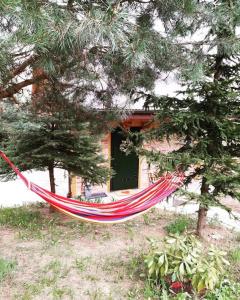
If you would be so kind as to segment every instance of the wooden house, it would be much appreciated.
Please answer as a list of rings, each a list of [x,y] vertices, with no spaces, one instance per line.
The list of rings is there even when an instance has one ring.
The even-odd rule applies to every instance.
[[[115,174],[113,177],[104,184],[100,186],[98,185],[87,187],[88,193],[93,194],[102,194],[115,191],[120,191],[128,193],[129,190],[134,189],[141,189],[149,186],[154,179],[154,171],[147,163],[146,158],[138,156],[134,153],[127,154],[121,150],[121,146],[125,139],[124,130],[129,130],[133,132],[144,130],[152,126],[156,126],[156,122],[154,120],[154,111],[142,110],[134,110],[129,116],[113,124],[113,130],[106,133],[101,141],[101,147],[103,155],[109,166],[114,170]],[[74,176],[72,179],[72,192],[73,196],[82,195],[86,194],[86,188],[83,181],[80,177]],[[169,144],[166,142],[153,142],[150,144],[146,144],[145,147],[165,152],[166,151],[170,151],[174,148],[174,143]]]

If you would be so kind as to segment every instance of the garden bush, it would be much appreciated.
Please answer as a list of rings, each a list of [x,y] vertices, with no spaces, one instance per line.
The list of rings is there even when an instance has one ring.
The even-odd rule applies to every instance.
[[[168,291],[170,294],[175,295],[179,294],[178,297],[183,297],[178,299],[190,299],[190,295],[206,296],[210,292],[213,294],[216,289],[220,290],[223,285],[224,280],[227,278],[226,270],[229,263],[225,257],[227,253],[211,246],[205,254],[204,249],[202,245],[196,237],[192,235],[169,235],[164,240],[164,248],[160,249],[156,241],[151,240],[151,249],[145,260],[145,262],[148,274],[148,280],[153,287],[161,286],[163,290]]]

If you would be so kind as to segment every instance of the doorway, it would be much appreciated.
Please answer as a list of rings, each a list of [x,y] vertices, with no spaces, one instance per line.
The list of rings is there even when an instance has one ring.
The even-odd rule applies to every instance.
[[[139,159],[136,153],[132,152],[129,154],[127,154],[120,149],[121,144],[126,140],[126,135],[120,128],[116,128],[111,134],[111,168],[114,170],[115,174],[112,178],[110,182],[110,190],[113,191],[125,189],[133,189],[138,188],[139,161]],[[132,127],[129,131],[135,132],[139,132],[141,128],[137,127]]]

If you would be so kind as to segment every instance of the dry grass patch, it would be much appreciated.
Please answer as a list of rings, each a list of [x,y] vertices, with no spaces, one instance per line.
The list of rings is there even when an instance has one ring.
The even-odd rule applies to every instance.
[[[26,207],[0,210],[0,257],[4,257],[6,261],[14,262],[14,268],[7,272],[12,276],[5,276],[0,283],[0,300],[63,299],[100,300],[145,299],[145,295],[149,294],[144,283],[144,279],[140,276],[143,271],[143,258],[149,246],[148,238],[160,239],[166,235],[165,227],[176,219],[177,215],[156,209],[151,211],[143,217],[141,216],[130,222],[114,225],[104,226],[79,222],[58,214],[49,214],[47,206],[30,206]],[[212,242],[223,248],[229,246],[234,247],[237,242],[233,232],[220,229],[211,229],[209,226],[206,230],[207,238],[207,243]],[[216,230],[222,233],[221,240],[216,240],[211,236]]]

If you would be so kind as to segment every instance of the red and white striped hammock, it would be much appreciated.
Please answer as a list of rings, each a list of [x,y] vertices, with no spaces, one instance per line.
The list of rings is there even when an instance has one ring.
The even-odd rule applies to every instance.
[[[143,190],[133,195],[117,201],[109,203],[91,203],[67,198],[53,193],[29,181],[10,160],[1,150],[0,152],[0,156],[6,161],[28,188],[58,210],[72,217],[85,221],[108,224],[111,223],[119,223],[133,218],[147,211],[162,201],[174,192],[182,185],[184,178],[184,174],[181,172],[175,172],[171,174],[167,174],[150,186]]]

